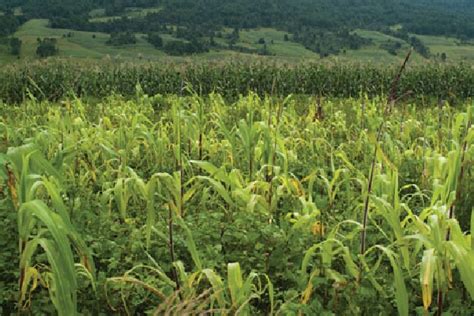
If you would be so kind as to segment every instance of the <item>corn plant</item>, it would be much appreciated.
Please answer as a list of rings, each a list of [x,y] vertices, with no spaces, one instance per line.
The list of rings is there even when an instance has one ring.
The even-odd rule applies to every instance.
[[[304,66],[272,73],[272,68],[249,68],[224,65],[220,68],[193,69],[178,75],[171,69],[148,68],[146,75],[125,65],[119,69],[109,65],[111,72],[90,75],[105,86],[92,84],[78,77],[76,83],[101,98],[89,100],[72,90],[58,103],[47,102],[55,86],[46,84],[58,75],[46,67],[44,80],[27,81],[28,99],[18,105],[0,104],[0,237],[1,257],[0,313],[52,313],[56,309],[58,314],[215,314],[222,315],[417,314],[473,314],[472,204],[473,154],[472,104],[447,104],[440,108],[427,97],[423,102],[402,98],[389,88],[394,68],[355,75],[354,68]],[[424,82],[421,69],[409,68],[398,80],[398,90],[430,95],[432,86],[419,87],[412,82]],[[117,76],[123,76],[122,92],[130,98],[107,92],[117,83]],[[448,73],[433,73],[431,79],[462,72],[461,79],[470,74],[462,68]],[[256,83],[246,80],[256,74],[263,75]],[[386,106],[388,93],[397,106]],[[182,75],[190,76],[186,90]],[[361,240],[365,235],[365,249],[361,254]],[[205,73],[207,82],[200,86],[199,81]],[[300,93],[316,93],[318,99]],[[191,87],[201,87],[197,95]]]
[[[34,146],[29,145],[10,150],[3,158],[3,167],[7,169],[8,179],[8,186],[10,194],[11,204],[17,213],[20,258],[19,295],[18,303],[21,308],[26,308],[28,300],[40,282],[48,288],[51,300],[59,315],[77,315],[77,276],[72,249],[72,245],[76,248],[81,259],[81,265],[94,277],[94,265],[89,251],[69,220],[69,214],[60,194],[57,183],[61,181],[61,177],[53,167],[45,160]],[[35,254],[40,251],[45,252],[49,266],[44,272],[41,268],[41,263],[34,260]],[[50,207],[43,200],[45,193],[52,203]]]
[[[351,97],[358,96],[362,93],[372,97],[390,92],[391,82],[398,70],[395,66],[385,67],[356,64],[348,64],[304,63],[286,67],[276,64],[241,62],[179,66],[162,64],[118,64],[113,61],[99,61],[101,62],[56,60],[52,61],[6,66],[0,73],[1,90],[0,99],[10,103],[23,101],[29,95],[39,99],[57,100],[73,95],[78,97],[91,96],[102,98],[116,92],[131,98],[150,96],[158,94],[181,94],[183,90],[183,80],[189,82],[191,87],[199,87],[199,93],[204,94],[215,92],[235,97],[257,91],[260,95],[285,96],[292,94],[311,94],[319,96],[340,97]],[[430,64],[411,68],[400,82],[401,88],[405,91],[411,91],[419,97],[448,98],[455,96],[463,98],[469,97],[473,95],[472,85],[474,78],[472,70],[468,64],[457,65],[453,64],[442,65]]]

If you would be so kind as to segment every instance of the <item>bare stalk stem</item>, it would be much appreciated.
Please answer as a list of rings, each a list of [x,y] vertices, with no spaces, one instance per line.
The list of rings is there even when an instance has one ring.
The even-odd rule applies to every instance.
[[[170,254],[171,262],[173,266],[172,268],[172,272],[173,278],[175,282],[175,290],[179,292],[180,290],[180,284],[176,268],[174,267],[175,257],[174,247],[173,226],[173,214],[172,209],[170,205],[168,205],[168,216],[169,216],[168,220],[169,240],[169,250]]]
[[[376,142],[374,152],[372,159],[371,167],[368,182],[368,187],[366,197],[365,197],[362,228],[361,235],[360,248],[360,252],[363,256],[366,250],[366,233],[368,218],[369,205],[371,192],[372,192],[373,180],[375,172],[375,167],[377,158],[378,146],[381,139],[383,133],[383,129],[385,125],[386,118],[391,109],[398,99],[397,96],[397,90],[401,76],[408,62],[412,52],[410,49],[399,71],[393,81],[391,87],[387,103],[384,110],[382,122],[378,128]]]

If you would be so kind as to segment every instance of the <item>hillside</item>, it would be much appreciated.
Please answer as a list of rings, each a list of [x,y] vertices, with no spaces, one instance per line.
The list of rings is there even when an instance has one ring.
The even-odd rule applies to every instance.
[[[104,1],[2,0],[0,4],[1,15],[0,20],[0,62],[7,63],[20,59],[38,59],[39,40],[53,38],[55,43],[44,43],[45,53],[39,56],[58,55],[64,57],[87,58],[113,58],[117,60],[179,62],[185,60],[219,60],[232,58],[269,59],[291,62],[305,60],[333,60],[387,63],[400,62],[410,45],[415,48],[417,61],[457,62],[464,61],[471,62],[474,58],[474,5],[469,1],[428,1],[424,0],[406,1],[341,0],[337,1],[317,0],[217,1],[213,0],[199,1],[180,0]]]

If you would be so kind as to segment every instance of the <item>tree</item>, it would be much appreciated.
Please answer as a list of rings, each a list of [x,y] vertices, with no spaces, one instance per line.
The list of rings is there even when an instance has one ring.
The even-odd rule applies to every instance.
[[[430,51],[428,47],[418,38],[414,36],[411,36],[410,39],[410,43],[413,47],[415,51],[425,58],[429,58],[430,56]]]
[[[180,56],[208,52],[208,48],[203,43],[198,41],[194,39],[190,42],[177,41],[177,40],[167,42],[163,47],[163,49],[167,54],[171,55]]]
[[[109,39],[106,43],[106,44],[114,46],[119,46],[131,44],[135,44],[137,42],[136,38],[134,34],[130,32],[116,32],[111,34]]]
[[[447,56],[445,52],[444,51],[441,55],[441,60],[444,62],[446,62],[447,58]]]
[[[284,37],[284,41],[289,41],[289,37],[288,34],[285,34]]]
[[[229,39],[229,44],[232,45],[236,44],[240,37],[239,30],[238,28],[234,28],[233,32],[230,34]]]
[[[20,24],[19,18],[15,16],[10,12],[8,12],[2,16],[0,16],[0,37],[5,36],[7,36],[13,34],[17,29]]]
[[[147,41],[151,44],[156,48],[160,48],[163,46],[163,42],[162,38],[159,33],[158,33],[152,32],[154,33],[149,33],[147,37]]]
[[[46,38],[42,39],[38,38],[37,41],[38,45],[36,51],[37,56],[43,58],[56,55],[59,51],[56,45],[58,41],[54,38]]]
[[[10,46],[10,50],[13,55],[16,56],[20,56],[21,50],[22,42],[20,39],[13,37],[11,37],[9,42]]]
[[[395,56],[398,54],[398,50],[402,48],[402,46],[401,42],[390,40],[388,40],[380,45],[380,48],[385,50],[390,54]]]
[[[214,38],[214,36],[211,36],[210,38],[209,45],[213,47],[216,46],[217,46],[217,44]]]
[[[269,51],[266,43],[264,44],[263,45],[263,46],[261,50],[259,50],[259,54],[262,55],[266,56],[271,55],[270,51]]]

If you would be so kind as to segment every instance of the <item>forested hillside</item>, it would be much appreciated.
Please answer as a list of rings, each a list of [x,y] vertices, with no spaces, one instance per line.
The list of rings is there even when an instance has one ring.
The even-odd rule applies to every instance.
[[[257,0],[198,0],[141,0],[137,1],[125,0],[74,1],[70,0],[2,0],[0,4],[0,9],[3,13],[0,19],[0,37],[12,36],[24,22],[35,19],[47,19],[51,28],[109,34],[110,39],[105,43],[112,47],[138,44],[142,38],[156,49],[170,55],[179,56],[217,51],[233,51],[243,53],[265,55],[277,55],[281,52],[273,44],[279,44],[290,51],[290,46],[285,47],[285,43],[294,43],[322,58],[360,49],[371,45],[394,56],[399,54],[404,45],[411,46],[425,59],[441,54],[439,49],[435,54],[419,35],[446,36],[457,40],[456,45],[471,46],[474,35],[474,5],[473,1],[457,0],[450,1],[438,0],[395,1],[383,0]],[[267,28],[280,32],[280,38],[256,35],[255,39],[248,41],[242,32]],[[379,32],[387,37],[381,42],[375,42],[373,37],[360,35],[359,29]]]

